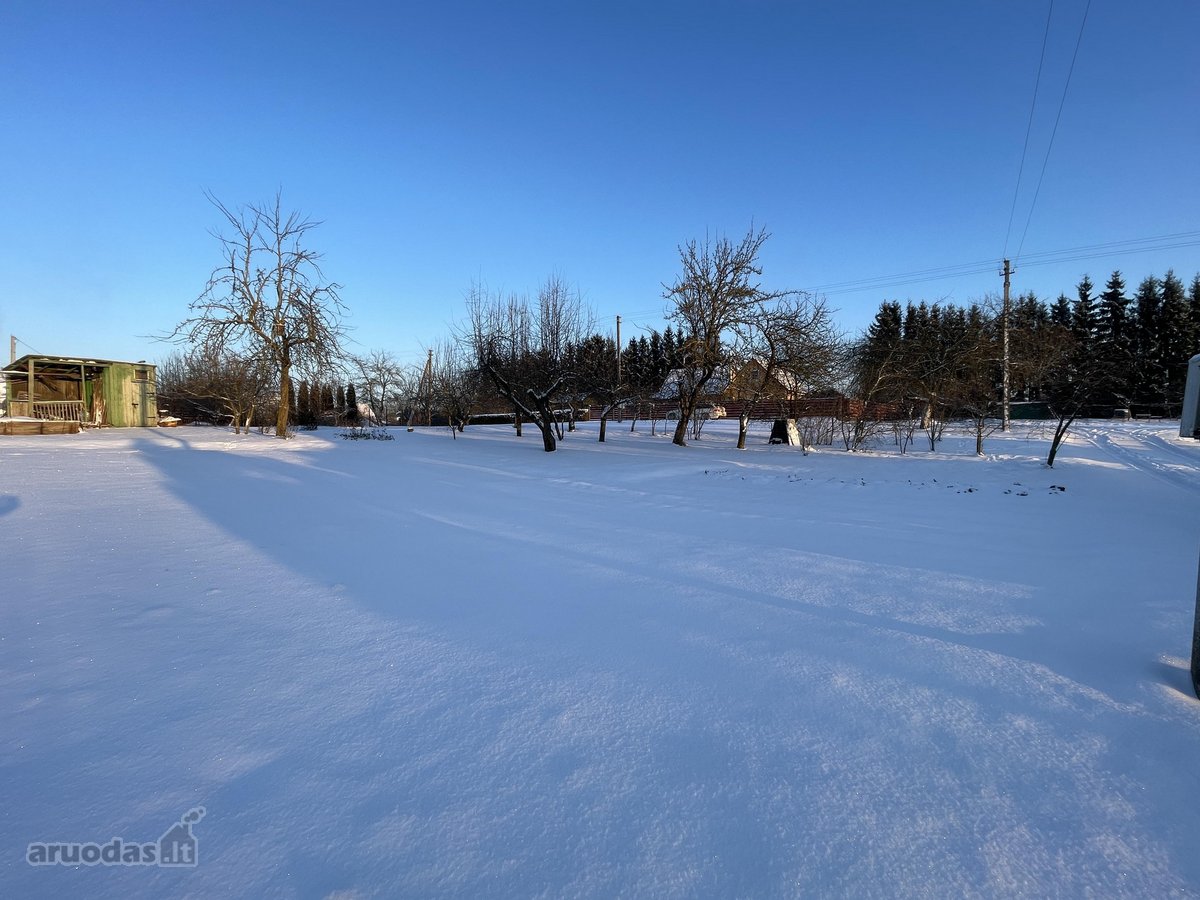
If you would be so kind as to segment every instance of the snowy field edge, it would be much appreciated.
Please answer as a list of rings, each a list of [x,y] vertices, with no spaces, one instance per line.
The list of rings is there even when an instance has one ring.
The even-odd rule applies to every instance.
[[[395,430],[395,441],[345,442],[327,428],[286,441],[210,428],[104,430],[77,435],[0,438],[0,530],[7,548],[0,632],[1,895],[363,897],[861,896],[1199,896],[1200,707],[1187,674],[1200,540],[1200,443],[1177,438],[1177,422],[1080,422],[1052,470],[1043,465],[1049,439],[1029,425],[989,437],[981,458],[967,435],[948,434],[936,453],[771,447],[758,427],[746,452],[734,449],[735,423],[713,422],[689,448],[615,422],[602,446],[589,422],[551,454],[506,426],[471,427],[455,441],[446,429]],[[28,865],[32,842],[156,841],[195,808],[196,866]]]

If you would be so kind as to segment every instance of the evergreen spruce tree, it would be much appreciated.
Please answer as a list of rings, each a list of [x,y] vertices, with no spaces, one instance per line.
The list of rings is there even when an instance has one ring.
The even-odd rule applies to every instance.
[[[662,337],[664,358],[666,362],[665,371],[669,371],[679,367],[679,342],[673,329],[668,325],[664,332]]]
[[[1075,340],[1076,351],[1088,357],[1093,353],[1097,327],[1097,312],[1092,295],[1094,286],[1086,273],[1077,285],[1077,297],[1072,310],[1071,330]]]
[[[1164,381],[1164,403],[1169,415],[1175,415],[1182,402],[1187,369],[1187,361],[1193,353],[1192,336],[1192,327],[1189,304],[1184,285],[1172,270],[1168,270],[1161,284],[1160,345],[1162,354]]]
[[[900,304],[896,301],[884,301],[867,331],[864,346],[864,355],[873,360],[879,360],[885,357],[899,346],[904,334]],[[909,310],[913,308],[910,303]]]
[[[308,382],[300,381],[297,392],[297,424],[304,426],[310,425],[312,420],[310,388]]]
[[[1044,392],[1042,369],[1036,362],[1051,327],[1051,315],[1049,307],[1031,291],[1019,296],[1013,304],[1010,319],[1010,347],[1012,379],[1011,395],[1014,400],[1034,401],[1042,399]]]
[[[1189,294],[1189,306],[1192,331],[1190,338],[1191,351],[1192,355],[1200,354],[1200,274],[1196,274],[1192,281]]]
[[[320,384],[314,381],[310,381],[310,403],[311,425],[319,425],[322,411],[322,397]]]
[[[1134,312],[1135,396],[1139,402],[1156,404],[1161,402],[1166,378],[1164,373],[1160,331],[1162,302],[1159,280],[1152,275],[1143,280],[1139,286],[1133,301]]]
[[[901,334],[902,339],[907,342],[914,343],[919,339],[921,331],[921,317],[916,306],[910,301],[905,305]],[[882,307],[879,313],[883,313]]]
[[[896,301],[884,301],[868,329],[855,361],[856,375],[859,393],[875,394],[888,382],[892,381],[899,372],[906,338],[905,322],[916,319],[915,309],[910,302],[902,317],[901,305]],[[917,327],[914,323],[910,329],[915,333]]]
[[[346,386],[345,395],[346,408],[345,416],[348,423],[356,425],[360,419],[360,415],[354,383],[351,383]]]
[[[1132,326],[1129,316],[1129,300],[1125,293],[1126,288],[1120,270],[1113,272],[1099,298],[1096,314],[1096,326],[1094,352],[1110,369],[1109,390],[1106,402],[1111,402],[1114,407],[1127,408],[1133,395],[1134,381],[1134,354]]]
[[[637,338],[631,337],[621,355],[622,375],[625,382],[636,392],[640,391],[643,381],[642,364],[639,358]]]
[[[939,351],[945,346],[948,338],[947,320],[943,315],[943,311],[939,304],[935,303],[929,308],[928,317],[925,329],[925,343],[935,356],[939,355]]]
[[[1050,309],[1050,323],[1056,326],[1071,329],[1074,320],[1073,309],[1071,303],[1065,294],[1060,294]]]
[[[642,339],[645,343],[645,364],[649,380],[657,380],[660,385],[668,370],[668,363],[664,345],[663,337],[657,330],[653,330],[647,340],[643,334]]]
[[[662,360],[654,360],[654,354],[650,348],[650,343],[645,334],[637,338],[637,361],[641,366],[642,384],[651,394],[659,388],[665,375],[662,371]],[[657,335],[658,331],[650,332],[650,337]]]
[[[1029,329],[1049,323],[1049,311],[1045,304],[1032,292],[1028,292],[1017,297],[1013,303],[1010,316],[1010,329],[1017,331],[1024,329]]]
[[[326,384],[321,387],[320,396],[319,418],[322,420],[326,417],[331,415],[335,409],[335,400],[331,384]]]

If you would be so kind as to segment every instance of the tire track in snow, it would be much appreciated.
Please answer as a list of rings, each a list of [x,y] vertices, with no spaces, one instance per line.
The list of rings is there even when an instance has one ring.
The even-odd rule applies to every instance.
[[[1152,476],[1175,487],[1181,487],[1191,491],[1200,491],[1200,458],[1189,459],[1187,464],[1164,459],[1162,451],[1176,450],[1159,437],[1160,444],[1152,439],[1157,436],[1139,432],[1122,432],[1117,434],[1102,428],[1091,428],[1086,432],[1088,442],[1114,459],[1127,465],[1132,469]],[[1182,456],[1187,452],[1180,450],[1172,456]]]
[[[1172,443],[1165,435],[1169,432],[1163,430],[1149,431],[1139,431],[1135,432],[1136,436],[1151,444],[1157,449],[1166,451],[1174,457],[1194,468],[1200,467],[1200,450],[1195,450]],[[1196,446],[1200,449],[1200,443]]]

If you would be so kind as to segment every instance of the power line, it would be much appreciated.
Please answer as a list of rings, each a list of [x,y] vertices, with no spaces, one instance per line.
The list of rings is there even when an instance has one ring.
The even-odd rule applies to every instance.
[[[952,275],[961,270],[966,274],[974,274],[979,267],[991,268],[997,261],[984,259],[976,261],[844,281],[820,284],[807,289],[811,291],[821,291],[872,284],[878,282],[891,282],[901,279],[919,280],[919,276],[947,274]],[[1137,238],[1031,253],[1025,257],[1031,260],[1046,257],[1111,249],[1115,250],[1130,245],[1143,245],[1169,241],[1200,239],[1200,230]],[[1135,247],[1134,249],[1157,249],[1153,247]]]
[[[1019,259],[1038,198],[1059,125],[1082,40],[1083,34],[1092,0],[1088,0],[1080,26],[1074,50],[1056,117],[1037,184],[1015,258]]]
[[[661,315],[665,310],[661,307],[657,309],[650,309],[638,310],[631,312],[625,312],[618,314],[628,320],[634,317],[639,317],[655,315]],[[606,321],[615,319],[617,314],[610,314],[608,315],[598,316],[597,319],[601,321]]]
[[[1040,251],[1029,254],[1026,258],[1033,258],[1069,252],[1096,250],[1132,244],[1139,244],[1187,238],[1200,238],[1200,230],[1194,230],[1142,238],[1134,238],[1069,248],[1053,251]]]
[[[18,343],[25,347],[31,351],[36,355],[44,355],[38,350],[19,338],[12,336],[16,343]]]
[[[1200,245],[1200,231],[1189,231],[1151,237],[1131,239],[1032,253],[1024,258],[1026,266],[1040,266],[1135,253],[1148,252]],[[997,263],[993,260],[979,261],[825,284],[807,288],[807,292],[834,295],[889,288],[991,272]]]
[[[1049,265],[1058,263],[1103,258],[1111,256],[1179,248],[1200,245],[1200,240],[1194,240],[1147,247],[1138,247],[1112,251],[1102,251],[1062,258],[1049,259],[1031,262],[1023,262],[1024,266],[1034,266]]]
[[[885,286],[901,279],[905,283],[914,283],[925,280],[932,280],[960,275],[975,274],[979,271],[989,271],[995,265],[993,260],[981,260],[975,262],[913,271],[869,278],[817,285],[806,289],[812,293],[829,293],[846,292],[850,289],[865,289],[876,286]]]
[[[1008,243],[1011,235],[1012,225],[1015,214],[1023,173],[1040,85],[1040,81],[1044,64],[1053,9],[1053,0],[1050,0],[1044,33],[1043,41],[1027,125],[1016,184],[1014,189],[1013,200],[1004,243],[1004,258],[1008,257]]]
[[[1023,265],[1033,267],[1138,253],[1182,248],[1200,245],[1200,229],[1139,238],[1133,238],[1051,250],[1031,252],[1023,257]],[[806,292],[828,295],[849,294],[989,273],[996,267],[997,261],[992,258],[968,262],[820,284],[804,288]],[[665,310],[659,308],[638,310],[622,313],[623,321],[637,328],[646,329],[633,320],[649,316],[661,316]],[[604,321],[616,319],[614,314],[597,318]]]

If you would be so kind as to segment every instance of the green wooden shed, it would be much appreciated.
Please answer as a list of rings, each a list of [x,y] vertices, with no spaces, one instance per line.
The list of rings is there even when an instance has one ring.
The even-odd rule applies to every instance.
[[[77,421],[83,425],[125,427],[157,425],[156,370],[153,364],[77,357],[25,355],[2,370],[6,386],[8,415],[46,420]]]

